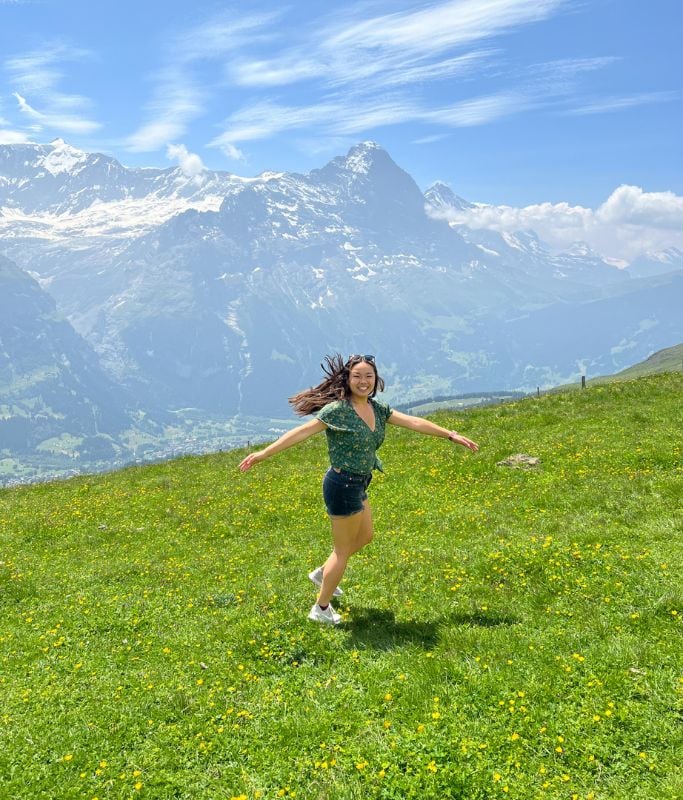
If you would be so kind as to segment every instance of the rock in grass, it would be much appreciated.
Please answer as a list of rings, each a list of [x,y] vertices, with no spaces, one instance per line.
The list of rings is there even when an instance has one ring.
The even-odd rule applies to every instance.
[[[502,460],[497,462],[497,466],[504,466],[521,469],[531,469],[538,466],[542,460],[538,457],[535,457],[521,453],[513,454]]]

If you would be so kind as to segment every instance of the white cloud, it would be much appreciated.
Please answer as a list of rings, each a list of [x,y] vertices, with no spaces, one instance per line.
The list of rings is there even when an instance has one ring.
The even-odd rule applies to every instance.
[[[229,159],[242,162],[246,160],[244,153],[238,148],[229,142],[225,142],[219,147]]]
[[[147,107],[148,120],[126,138],[126,146],[133,151],[153,151],[165,147],[185,134],[190,123],[204,114],[210,91],[195,73],[199,65],[225,57],[240,47],[270,39],[273,35],[260,30],[266,25],[275,21],[279,14],[252,15],[240,18],[231,13],[222,13],[173,37],[167,48],[166,65],[153,76],[153,81],[156,85],[153,98]]]
[[[679,93],[672,91],[663,91],[602,98],[569,110],[568,113],[575,115],[587,115],[591,114],[615,112],[640,106],[656,103],[673,101],[679,97]]]
[[[126,145],[128,149],[134,152],[149,152],[157,150],[171,140],[185,133],[186,126],[171,118],[158,120],[148,123],[140,128],[126,140]]]
[[[0,144],[16,144],[27,143],[29,140],[28,136],[23,132],[19,131],[0,129]]]
[[[315,136],[330,139],[367,133],[376,128],[410,122],[428,125],[432,136],[445,136],[448,129],[486,125],[509,116],[540,109],[565,110],[576,101],[578,82],[584,73],[604,69],[620,59],[614,56],[571,57],[518,67],[505,63],[505,51],[492,40],[573,10],[569,0],[442,0],[389,13],[368,13],[374,6],[361,1],[299,22],[296,27],[283,26],[289,7],[270,13],[224,11],[172,37],[166,49],[166,67],[153,78],[156,86],[146,121],[126,139],[130,150],[155,150],[183,138],[192,122],[207,112],[209,102],[221,93],[232,110],[209,145],[222,148],[229,158],[243,160],[240,143],[270,138],[289,131],[298,131],[309,141]],[[427,88],[436,81],[449,80],[450,102],[436,101]],[[306,102],[292,92],[295,84],[306,84]],[[475,77],[490,80],[471,90]]]
[[[412,144],[418,144],[420,145],[431,144],[448,138],[453,134],[447,133],[442,133],[438,134],[429,135],[413,140]]]
[[[66,73],[63,65],[68,62],[80,62],[92,56],[88,51],[57,43],[32,52],[6,59],[4,66],[10,77],[10,82],[17,89],[13,93],[20,111],[32,122],[31,129],[38,131],[47,128],[66,133],[81,134],[92,133],[102,127],[100,123],[89,118],[84,113],[90,106],[90,100],[80,95],[63,93],[57,90],[57,85],[65,79]]]
[[[546,19],[566,4],[566,0],[452,0],[432,5],[419,11],[398,12],[380,16],[350,24],[329,38],[328,47],[342,47],[345,51],[356,50],[381,52],[388,49],[417,54],[431,54],[493,36],[517,27]]]
[[[4,65],[6,69],[11,75],[13,83],[19,84],[24,91],[33,91],[39,93],[54,89],[58,82],[64,78],[65,73],[62,64],[68,62],[80,62],[91,57],[90,51],[84,49],[72,47],[59,42],[46,45],[37,50],[17,56],[13,56],[6,59]]]
[[[395,98],[388,98],[383,102],[372,103],[367,101],[363,104],[357,104],[349,103],[340,107],[340,115],[331,121],[331,130],[339,133],[356,135],[368,130],[388,125],[399,124],[406,121],[419,120],[423,117],[423,111],[408,98],[400,96]]]
[[[597,216],[600,221],[609,224],[626,224],[636,226],[652,227],[664,230],[670,229],[679,232],[683,232],[683,198],[669,191],[663,192],[647,193],[637,186],[621,185],[597,211]]]
[[[302,40],[277,51],[278,40],[268,42],[268,57],[264,59],[250,57],[240,58],[238,49],[227,69],[227,74],[236,85],[246,87],[279,87],[303,81],[315,81],[317,88],[340,87],[349,92],[381,92],[388,86],[412,84],[461,76],[481,68],[499,51],[489,48],[443,58],[440,54],[548,17],[565,5],[567,0],[450,0],[419,11],[406,11],[366,18],[367,7],[360,4],[333,15],[321,24],[303,27],[299,35]],[[266,20],[258,18],[259,23],[265,24]]]
[[[466,100],[447,108],[433,110],[423,115],[426,120],[443,124],[453,127],[467,127],[485,124],[500,118],[521,112],[534,106],[538,101],[519,92],[504,92],[496,94]]]
[[[239,48],[245,46],[252,46],[257,43],[269,43],[278,37],[276,32],[267,30],[267,25],[274,25],[282,15],[282,12],[255,14],[240,17],[233,11],[217,14],[204,22],[190,28],[186,31],[173,37],[169,49],[170,64],[190,64],[208,59],[217,59],[230,54]]]
[[[196,154],[189,152],[184,144],[176,145],[170,143],[167,147],[167,157],[171,160],[177,161],[181,170],[187,177],[194,178],[199,176],[206,169],[200,157]]]
[[[25,98],[15,91],[14,96],[22,113],[38,124],[39,128],[45,127],[64,132],[78,134],[84,134],[91,133],[101,128],[101,124],[85,118],[61,113],[57,110],[39,111],[28,103]]]
[[[297,129],[329,119],[337,115],[340,110],[339,104],[330,103],[304,107],[291,107],[265,101],[241,109],[229,117],[226,123],[228,127],[225,132],[210,142],[211,145],[223,148],[227,145],[234,146],[234,142],[264,139],[283,131]]]
[[[566,92],[566,75],[603,67],[613,58],[568,59],[545,63],[542,72],[547,76],[554,75],[559,87],[554,93],[547,85],[535,86],[539,74],[525,75],[526,87],[467,96],[467,78],[495,71],[502,50],[489,46],[464,52],[451,52],[551,17],[567,6],[566,0],[447,0],[425,8],[367,17],[367,5],[356,5],[327,16],[324,21],[305,26],[280,50],[278,39],[270,43],[268,58],[242,57],[238,49],[225,71],[235,86],[259,89],[284,87],[307,80],[311,85],[308,105],[284,104],[258,97],[229,116],[224,122],[224,131],[209,144],[217,146],[273,137],[284,131],[311,129],[319,136],[329,138],[365,133],[377,127],[416,122],[451,128],[481,125],[549,103],[558,92]],[[451,85],[462,98],[444,107],[430,103],[422,88],[436,80],[461,78]],[[386,95],[393,88],[400,89],[400,94]]]
[[[369,99],[347,98],[306,106],[284,106],[269,102],[258,103],[239,110],[225,121],[226,131],[211,141],[209,145],[223,148],[227,145],[235,146],[236,142],[250,141],[268,138],[285,131],[315,128],[317,133],[327,139],[360,134],[370,129],[410,121],[434,122],[432,112],[427,112],[404,95],[387,96],[381,101]]]
[[[317,61],[308,59],[302,56],[287,55],[279,58],[264,60],[249,60],[242,62],[237,62],[230,66],[228,70],[233,80],[237,85],[245,87],[268,87],[279,86],[294,83],[305,79],[316,78],[326,71],[323,65]]]
[[[543,62],[539,62],[526,65],[513,74],[517,77],[527,78],[531,77],[536,81],[542,83],[549,81],[551,84],[573,80],[582,74],[607,68],[621,60],[617,57],[610,56],[602,57],[582,57],[559,59]]]
[[[417,64],[413,66],[404,64],[402,68],[394,70],[383,76],[383,82],[385,86],[389,86],[405,84],[416,84],[424,81],[441,80],[471,74],[500,51],[493,49],[486,49],[468,53],[452,58],[425,64]]]
[[[285,106],[270,102],[260,102],[240,109],[225,120],[225,131],[209,143],[213,146],[224,147],[226,143],[235,143],[269,138],[285,131],[315,127],[319,135],[327,137],[357,135],[376,128],[410,122],[438,124],[453,128],[479,125],[528,109],[537,101],[520,93],[503,93],[473,98],[446,108],[431,109],[420,105],[408,94],[403,92],[392,95],[385,94],[381,100],[373,97],[344,97],[306,106]]]
[[[174,70],[166,70],[159,74],[159,82],[154,99],[149,106],[152,113],[150,121],[143,125],[126,139],[127,148],[136,152],[148,152],[157,150],[180,138],[185,134],[189,122],[201,115],[204,110],[205,93]]]
[[[671,192],[646,192],[640,187],[623,185],[616,189],[605,202],[595,209],[561,203],[543,203],[520,208],[505,206],[480,205],[467,209],[445,209],[432,213],[453,223],[477,229],[484,229],[510,233],[531,228],[554,249],[561,250],[578,241],[585,241],[598,252],[608,257],[630,261],[642,254],[674,246],[683,247],[683,198]]]

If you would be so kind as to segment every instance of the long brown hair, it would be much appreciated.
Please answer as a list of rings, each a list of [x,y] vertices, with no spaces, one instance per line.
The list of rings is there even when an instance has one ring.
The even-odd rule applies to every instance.
[[[289,398],[289,402],[297,415],[303,416],[315,413],[331,402],[337,400],[348,400],[352,395],[349,384],[350,370],[359,363],[368,363],[373,369],[375,376],[375,385],[370,396],[374,397],[378,391],[384,391],[384,381],[378,374],[374,359],[368,361],[363,355],[353,355],[346,362],[341,354],[336,354],[332,356],[327,356],[321,366],[326,376],[321,383],[316,386],[300,392]]]

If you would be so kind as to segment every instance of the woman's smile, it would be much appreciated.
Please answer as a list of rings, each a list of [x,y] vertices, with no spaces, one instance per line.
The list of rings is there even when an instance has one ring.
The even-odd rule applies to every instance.
[[[375,374],[373,368],[365,362],[361,362],[352,368],[349,375],[349,383],[352,393],[359,395],[367,395],[373,391],[375,383]]]

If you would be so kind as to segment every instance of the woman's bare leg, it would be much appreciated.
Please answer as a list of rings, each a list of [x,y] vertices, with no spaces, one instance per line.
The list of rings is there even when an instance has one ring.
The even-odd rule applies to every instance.
[[[335,589],[341,580],[347,565],[349,557],[370,542],[373,537],[373,526],[371,508],[365,500],[363,511],[347,517],[330,517],[332,526],[332,534],[334,546],[333,551],[323,566],[323,578],[318,598],[318,603],[323,606],[329,603]]]

